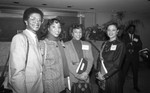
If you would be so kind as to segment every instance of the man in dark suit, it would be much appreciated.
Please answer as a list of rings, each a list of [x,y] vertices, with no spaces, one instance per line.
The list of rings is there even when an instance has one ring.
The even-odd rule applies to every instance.
[[[139,60],[139,50],[143,49],[142,48],[142,43],[140,39],[140,36],[135,34],[135,25],[129,25],[128,29],[127,30],[127,34],[123,36],[123,40],[126,46],[126,54],[125,59],[123,65],[123,72],[124,76],[123,74],[124,79],[123,80],[123,85],[125,81],[125,77],[127,76],[127,73],[130,67],[132,68],[133,75],[133,79],[134,89],[138,92],[140,92],[140,89],[138,87],[138,76]]]

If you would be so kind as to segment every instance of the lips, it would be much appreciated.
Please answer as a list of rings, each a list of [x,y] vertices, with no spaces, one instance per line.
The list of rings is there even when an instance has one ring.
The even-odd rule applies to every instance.
[[[40,25],[36,24],[38,25],[33,24],[32,27],[37,29],[40,28]]]

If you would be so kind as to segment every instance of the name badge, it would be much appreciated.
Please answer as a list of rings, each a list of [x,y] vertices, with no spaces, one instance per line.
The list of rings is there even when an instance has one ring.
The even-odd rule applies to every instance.
[[[82,45],[82,50],[89,50],[89,45]]]
[[[111,50],[116,50],[117,46],[118,45],[111,45],[110,51]]]
[[[138,42],[138,39],[136,38],[132,39],[136,42]]]

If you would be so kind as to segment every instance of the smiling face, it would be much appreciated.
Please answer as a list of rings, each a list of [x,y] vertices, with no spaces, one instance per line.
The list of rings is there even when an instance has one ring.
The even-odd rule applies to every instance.
[[[58,37],[60,35],[61,31],[61,26],[59,22],[53,22],[49,27],[48,29],[49,33],[55,37]]]
[[[117,38],[117,35],[119,31],[115,25],[109,25],[107,28],[107,34],[111,41],[112,40]]]
[[[29,18],[25,21],[27,29],[33,31],[34,33],[39,30],[42,23],[42,18],[40,14],[36,13],[31,13],[33,14],[30,14]]]
[[[76,28],[75,30],[74,28],[72,33],[73,39],[78,40],[80,40],[82,36],[82,29],[80,28]]]

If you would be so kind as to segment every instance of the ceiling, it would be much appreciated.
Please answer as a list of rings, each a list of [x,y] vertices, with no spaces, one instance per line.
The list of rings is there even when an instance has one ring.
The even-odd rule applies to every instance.
[[[11,8],[10,6],[18,6],[20,7],[18,8],[31,6],[45,8],[49,9],[62,10],[76,11],[93,12],[108,12],[119,11],[123,11],[137,13],[141,13],[150,14],[150,0],[0,0],[0,6],[6,6],[4,7],[0,7],[0,9],[6,8],[4,9]]]

